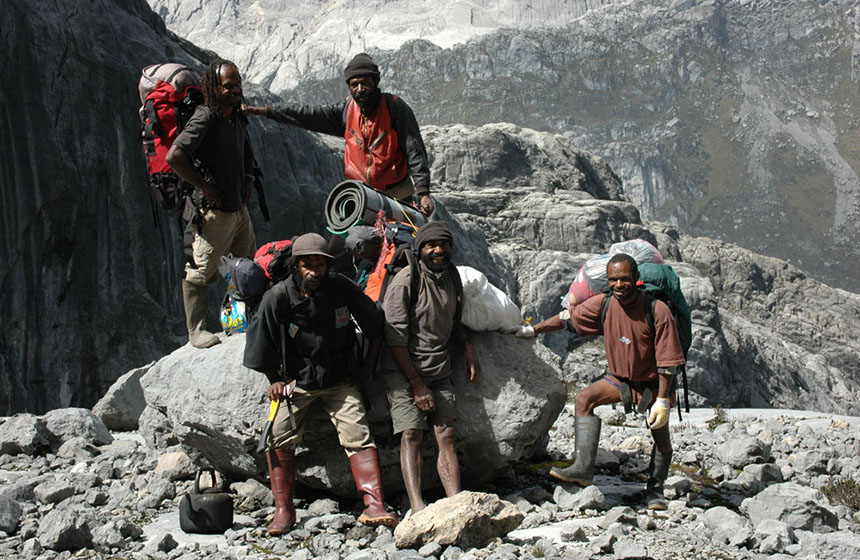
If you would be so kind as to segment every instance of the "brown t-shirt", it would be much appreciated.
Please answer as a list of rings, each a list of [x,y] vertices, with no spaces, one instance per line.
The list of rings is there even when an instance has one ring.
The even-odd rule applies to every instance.
[[[685,362],[674,318],[666,304],[657,300],[654,312],[655,336],[645,314],[645,299],[640,292],[636,300],[625,308],[613,297],[602,294],[595,295],[574,308],[568,326],[572,325],[577,333],[584,336],[603,335],[610,370],[616,377],[636,381],[646,381],[656,378],[657,368],[680,365]],[[611,297],[604,325],[599,320],[604,297]]]
[[[426,383],[451,376],[451,369],[449,351],[452,340],[457,333],[454,317],[457,305],[457,292],[454,281],[449,275],[454,271],[453,267],[441,275],[431,272],[423,263],[419,263],[417,269],[420,274],[418,297],[414,307],[410,308],[411,269],[407,266],[398,272],[386,290],[383,306],[386,321],[385,330],[386,343],[390,346],[405,346],[408,350],[416,371]],[[400,369],[387,350],[382,357],[382,366],[385,371],[396,372]]]

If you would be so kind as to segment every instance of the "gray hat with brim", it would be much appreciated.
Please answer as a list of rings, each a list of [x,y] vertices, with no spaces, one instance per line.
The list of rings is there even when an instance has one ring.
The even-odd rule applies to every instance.
[[[321,235],[314,233],[308,233],[298,237],[292,244],[292,256],[297,257],[315,255],[319,255],[327,258],[334,259],[327,251],[327,243]]]

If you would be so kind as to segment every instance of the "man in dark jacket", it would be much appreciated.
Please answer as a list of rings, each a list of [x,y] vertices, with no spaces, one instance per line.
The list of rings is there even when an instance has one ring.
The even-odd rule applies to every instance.
[[[252,153],[245,118],[239,110],[242,98],[242,80],[235,63],[218,59],[205,69],[203,77],[204,104],[199,106],[168,152],[166,159],[178,176],[198,189],[198,214],[188,223],[186,237],[191,255],[186,265],[182,289],[189,341],[194,347],[205,348],[219,343],[220,339],[205,328],[208,305],[208,285],[215,281],[220,257],[229,253],[236,257],[251,257],[256,247],[255,237],[246,204],[254,184]],[[195,160],[200,162],[200,170],[195,165]]]
[[[382,340],[383,318],[375,303],[362,293],[355,283],[339,274],[328,274],[332,256],[326,252],[327,244],[321,236],[312,233],[299,236],[292,245],[293,265],[292,274],[266,292],[248,330],[244,359],[245,366],[266,374],[271,383],[266,395],[273,401],[283,399],[272,428],[272,440],[267,457],[276,510],[268,531],[272,535],[287,532],[294,525],[295,448],[301,441],[303,420],[310,407],[317,401],[328,413],[337,431],[340,442],[347,453],[358,491],[366,507],[358,520],[364,524],[396,526],[397,518],[385,509],[377,450],[370,431],[362,399],[355,381],[360,372],[363,378],[373,371]],[[351,317],[355,318],[371,345],[365,363],[360,365],[355,354],[355,332]],[[295,419],[295,430],[290,418],[290,407]]]
[[[430,196],[430,176],[427,154],[416,118],[409,105],[397,96],[382,92],[379,88],[380,70],[368,54],[360,53],[353,58],[344,71],[344,77],[351,95],[342,103],[322,106],[300,106],[285,104],[268,107],[242,107],[247,115],[262,116],[317,132],[343,137],[346,142],[344,161],[346,178],[360,181],[396,199],[411,203],[416,195],[419,209],[427,216],[433,213],[435,207]]]
[[[523,338],[567,328],[583,336],[603,335],[611,375],[586,387],[575,396],[575,463],[567,468],[552,467],[550,475],[558,479],[584,486],[591,485],[602,420],[593,414],[596,406],[621,402],[625,393],[629,394],[631,403],[643,411],[650,407],[647,423],[655,443],[652,448],[646,492],[646,502],[649,509],[662,510],[668,508],[663,493],[663,486],[668,474],[673,453],[668,422],[673,399],[672,380],[678,366],[685,362],[675,321],[667,305],[646,295],[637,289],[639,274],[636,261],[628,254],[616,254],[607,263],[607,277],[611,294],[597,294],[574,307],[572,312],[565,311],[534,326],[524,326],[511,330],[515,336]],[[653,301],[653,317],[649,321],[648,314]],[[610,298],[604,315],[603,311],[605,298]]]

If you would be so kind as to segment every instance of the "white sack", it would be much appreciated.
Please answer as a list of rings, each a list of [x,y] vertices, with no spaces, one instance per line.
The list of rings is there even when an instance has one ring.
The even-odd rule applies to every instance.
[[[489,283],[485,275],[481,272],[469,266],[457,266],[463,286],[462,324],[475,331],[492,331],[515,327],[523,323],[521,312],[514,302],[502,291]]]

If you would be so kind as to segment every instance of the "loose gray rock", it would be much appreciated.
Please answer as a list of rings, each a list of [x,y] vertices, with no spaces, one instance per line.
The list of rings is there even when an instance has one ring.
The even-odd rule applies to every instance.
[[[49,480],[40,484],[33,489],[34,496],[43,504],[56,504],[75,494],[75,487],[67,481],[62,479],[58,479]]]
[[[561,484],[555,488],[553,497],[554,502],[563,510],[569,510],[580,511],[586,509],[602,509],[606,503],[606,497],[597,485],[593,485],[583,488],[570,484]]]
[[[10,535],[15,534],[19,526],[23,512],[21,506],[15,501],[8,497],[0,495],[0,531],[4,532]]]
[[[40,522],[36,537],[43,547],[57,551],[74,550],[90,547],[92,543],[92,534],[86,519],[78,511],[64,508],[59,508],[51,511],[44,516]]]
[[[236,495],[237,510],[242,511],[253,511],[263,507],[274,506],[274,498],[272,492],[269,487],[254,479],[248,479],[247,481],[234,483],[229,487]]]
[[[843,531],[831,532],[824,534],[800,530],[796,532],[800,548],[800,555],[810,557],[839,559],[860,558],[860,536],[855,532]]]
[[[726,543],[732,543],[736,545],[743,544],[751,536],[752,531],[748,521],[742,516],[723,506],[708,508],[700,518],[707,528],[712,531],[716,540]]]
[[[440,500],[400,522],[394,530],[397,548],[418,548],[426,544],[434,542],[443,545],[454,545],[464,548],[484,546],[493,539],[505,535],[519,525],[523,519],[523,514],[512,504],[503,501],[495,495],[469,491],[465,491],[451,497]]]
[[[106,393],[92,408],[92,412],[101,419],[105,426],[114,431],[130,431],[138,429],[138,420],[146,405],[142,389],[140,385],[140,377],[155,363],[153,362],[145,366],[133,369],[118,378],[111,386]]]
[[[49,435],[49,441],[53,449],[57,449],[65,442],[73,438],[80,438],[96,446],[107,445],[113,441],[113,437],[102,421],[88,409],[78,408],[63,408],[53,410],[42,416]]]
[[[146,545],[143,552],[150,554],[162,552],[163,553],[169,552],[177,548],[178,544],[174,537],[169,533],[160,536]],[[217,552],[217,549],[213,552]]]
[[[754,497],[744,500],[740,508],[748,517],[755,527],[764,520],[774,519],[782,521],[795,530],[799,529],[818,532],[829,528],[835,530],[838,526],[838,517],[828,507],[827,500],[821,492],[812,488],[803,487],[795,483],[789,482],[770,486]]]
[[[81,437],[73,437],[62,443],[57,451],[57,456],[62,458],[73,459],[79,461],[85,461],[94,457],[100,454],[98,447]]]
[[[162,454],[158,458],[157,465],[154,472],[158,475],[172,481],[193,477],[196,470],[191,460],[185,452],[181,450]]]
[[[613,556],[615,560],[644,560],[649,558],[647,550],[644,546],[629,538],[622,538],[615,542],[612,549],[613,551]]]
[[[48,446],[48,433],[43,420],[31,414],[22,413],[13,416],[0,423],[0,455],[15,455],[19,454],[32,455],[37,451]]]
[[[731,438],[715,449],[715,455],[723,462],[731,466],[738,468],[742,468],[752,463],[759,463],[767,461],[770,456],[770,447],[754,437],[745,437],[741,438]]]
[[[632,508],[625,506],[618,506],[610,509],[600,521],[599,526],[605,529],[614,523],[620,523],[626,525],[636,525],[638,520],[636,512]]]

